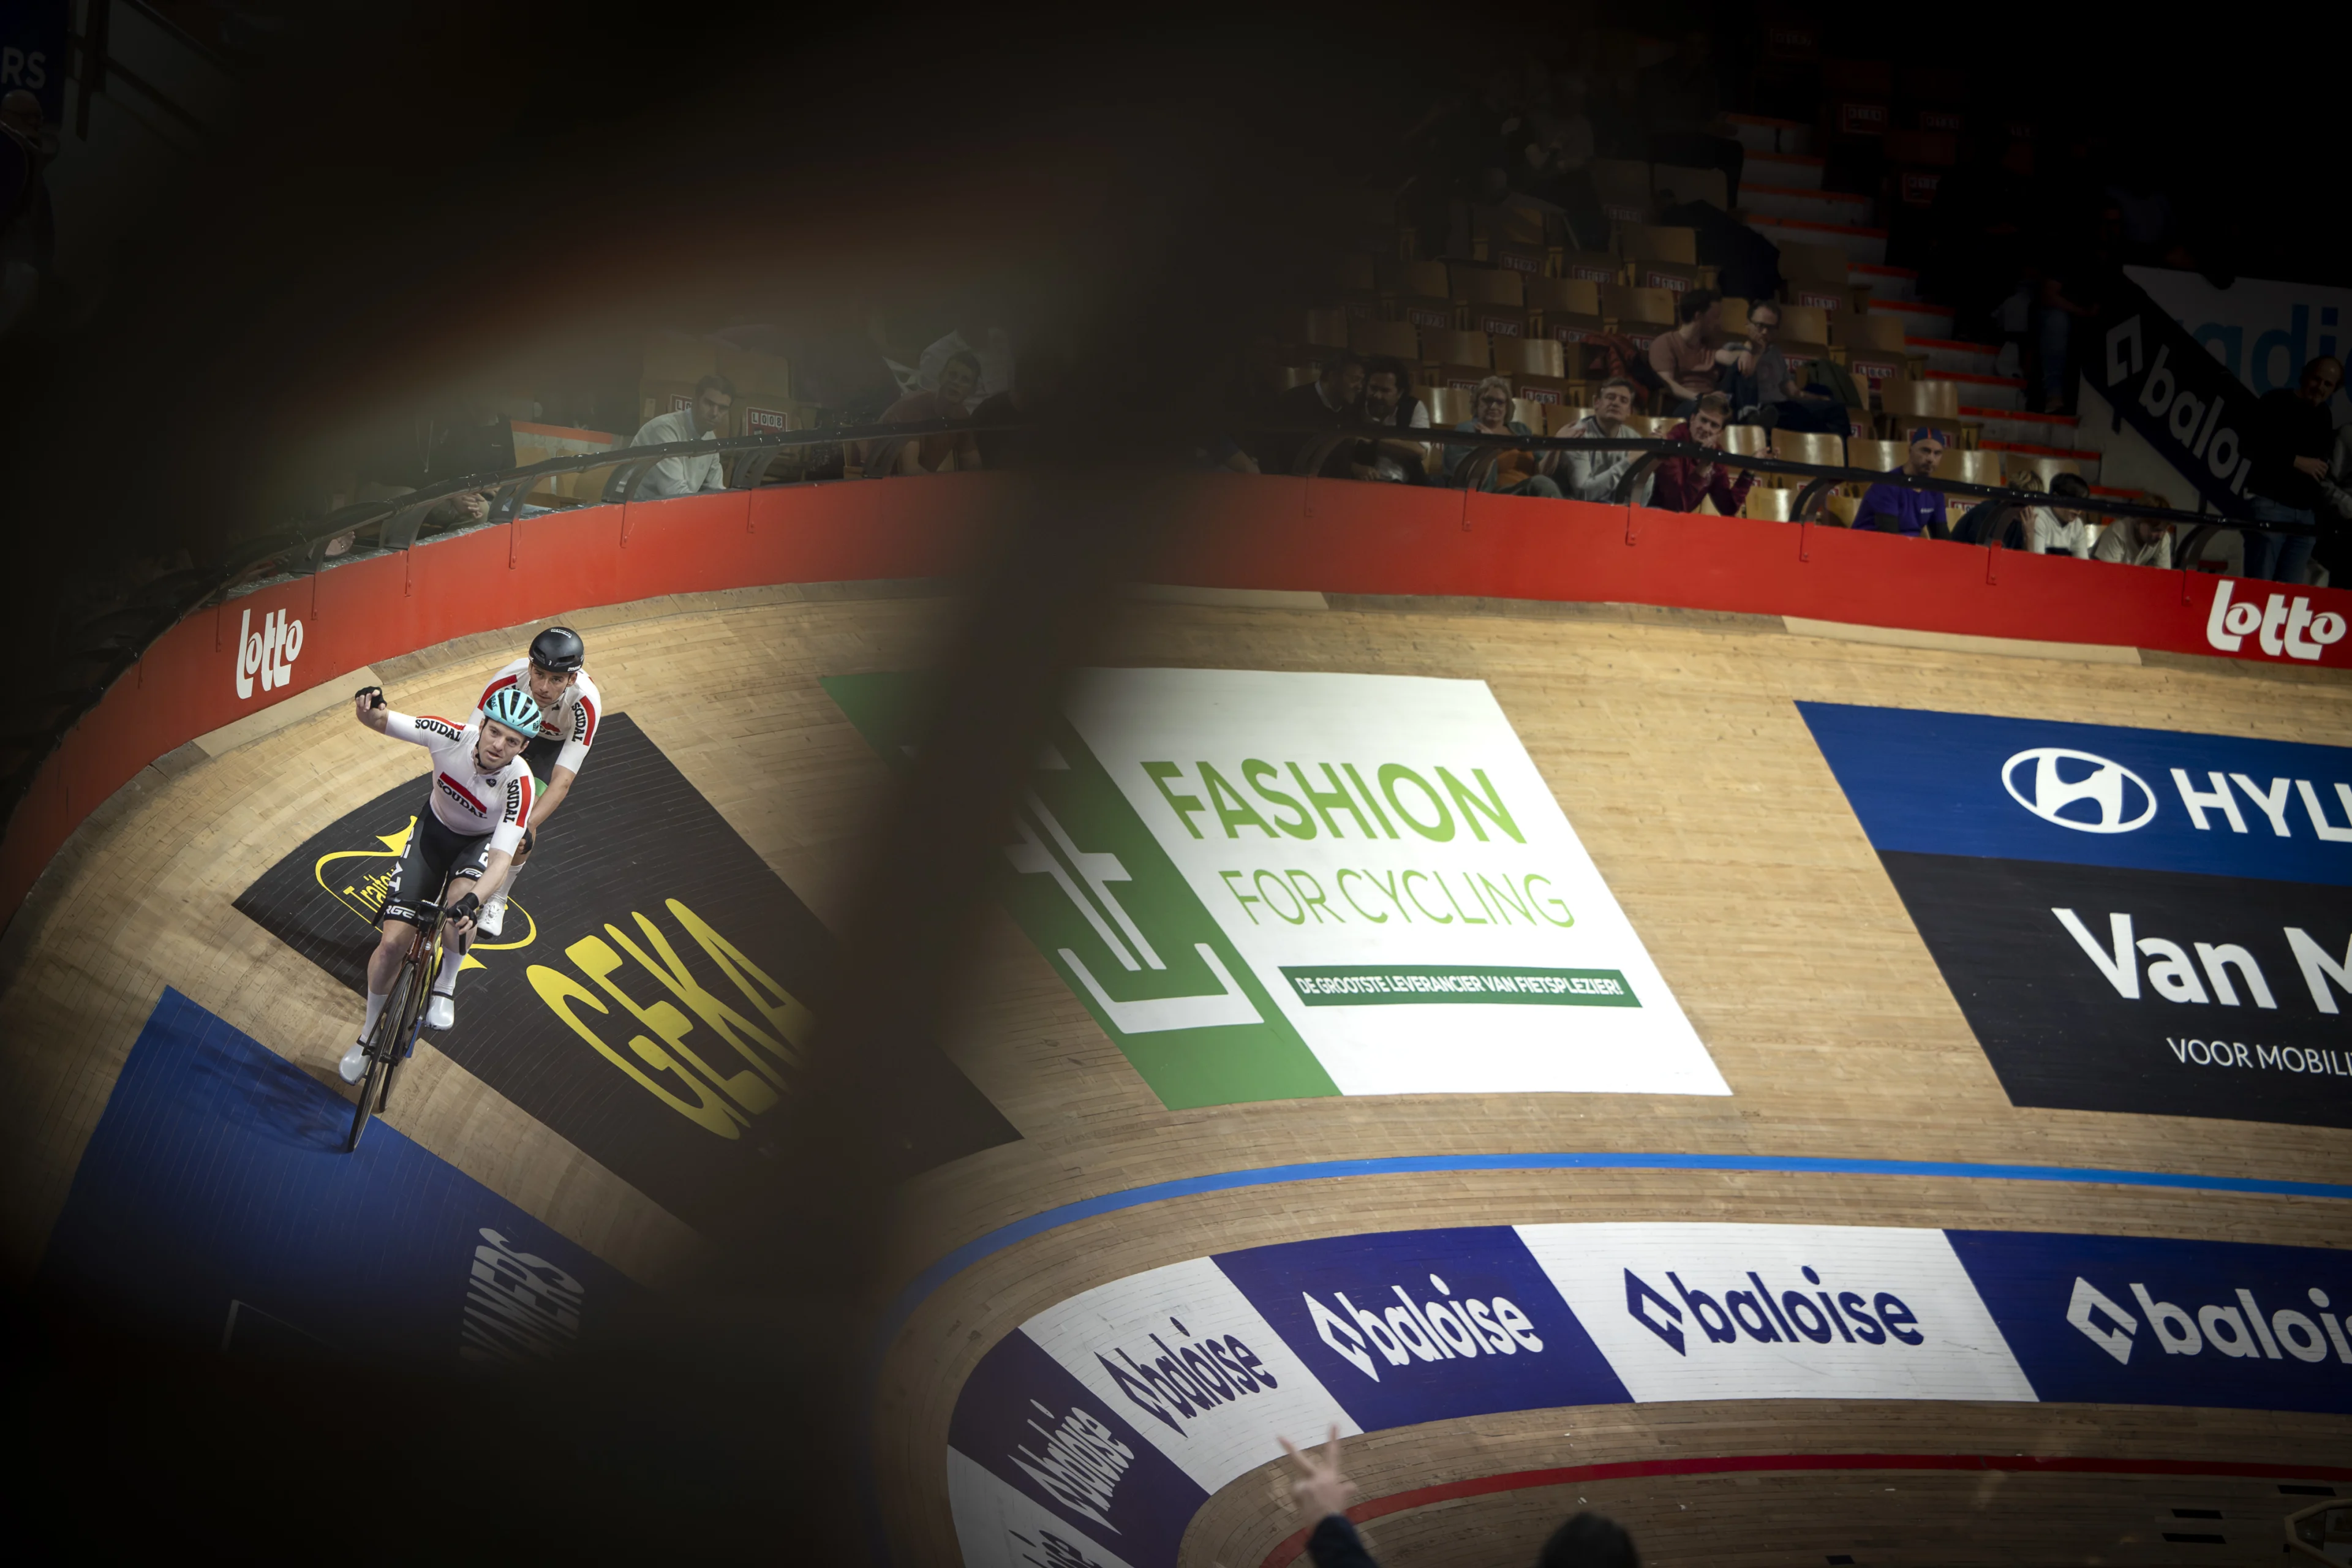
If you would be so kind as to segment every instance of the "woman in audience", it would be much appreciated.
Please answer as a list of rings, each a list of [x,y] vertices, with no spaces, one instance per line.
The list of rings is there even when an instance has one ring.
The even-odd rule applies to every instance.
[[[1558,455],[1507,448],[1478,477],[1475,489],[1495,493],[1561,499],[1562,491],[1550,475]],[[1457,431],[1492,436],[1512,435],[1529,437],[1535,434],[1526,424],[1511,418],[1512,391],[1508,379],[1492,374],[1480,382],[1473,396],[1474,418],[1454,426]],[[1458,487],[1468,483],[1467,467],[1492,449],[1477,446],[1448,444],[1444,454],[1448,482]]]

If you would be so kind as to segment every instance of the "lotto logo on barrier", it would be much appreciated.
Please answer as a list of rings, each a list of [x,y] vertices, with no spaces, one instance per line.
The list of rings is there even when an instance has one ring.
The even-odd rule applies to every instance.
[[[251,612],[248,607],[241,615],[234,677],[237,699],[250,699],[257,687],[266,694],[291,681],[291,666],[299,656],[304,641],[304,624],[299,619],[290,620],[286,610],[266,613],[259,630],[251,626]]]
[[[2343,892],[2352,882],[2352,750],[2205,735],[1806,703],[1799,706],[1969,1023],[2014,1103],[2352,1126],[2352,921]]]
[[[459,1027],[433,1043],[530,1115],[691,1225],[773,1135],[773,1111],[794,1084],[821,1007],[833,950],[829,933],[630,719],[604,719],[593,757],[555,825],[544,832],[499,938],[476,942],[460,971]],[[306,841],[245,890],[235,906],[352,990],[355,1028],[364,966],[394,867],[406,848],[429,784],[420,776],[385,791]],[[931,1052],[906,1063],[946,1113],[918,1152],[937,1163],[1013,1137],[1013,1131],[945,1058]]]
[[[2030,1400],[2035,1395],[1941,1231],[1732,1225],[1563,1225],[1519,1227],[1519,1234],[1637,1401],[1736,1397],[1805,1397]]]
[[[1076,684],[1007,830],[1000,891],[1031,937],[1166,1104],[1182,1106],[1339,1093],[1598,1091],[1721,1094],[1729,1090],[1483,682],[1196,669],[1091,671]],[[929,724],[921,687],[908,677],[829,678],[826,688],[885,758],[918,755]]]
[[[2233,592],[2244,585],[2226,577],[2217,582],[2206,626],[2206,640],[2216,651],[2237,653],[2252,635],[2263,654],[2310,662],[2320,660],[2326,648],[2343,639],[2347,629],[2346,616],[2333,611],[2313,613],[2308,595],[2272,593],[2264,599],[2249,598],[2232,602]]]
[[[2352,1255],[2337,1250],[2076,1236],[1955,1231],[1951,1241],[2043,1399],[2332,1411],[2352,1408],[2352,1338],[2343,1313],[2352,1306]]]
[[[1279,1245],[1219,1255],[1215,1263],[1283,1334],[1363,1427],[1377,1428],[1539,1405],[1622,1403],[1627,1393],[1527,1249],[1507,1226],[1390,1234]]]

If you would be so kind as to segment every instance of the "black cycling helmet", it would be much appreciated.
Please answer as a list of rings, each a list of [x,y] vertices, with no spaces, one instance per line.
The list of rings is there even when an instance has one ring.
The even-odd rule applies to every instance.
[[[531,642],[529,652],[530,662],[542,668],[559,673],[569,673],[582,668],[584,658],[584,645],[579,635],[569,627],[555,625],[541,632]]]

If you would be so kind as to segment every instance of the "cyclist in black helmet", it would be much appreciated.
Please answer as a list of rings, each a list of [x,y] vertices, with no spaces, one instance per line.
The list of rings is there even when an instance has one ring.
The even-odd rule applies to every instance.
[[[584,668],[584,643],[576,630],[551,625],[534,637],[527,655],[502,668],[484,689],[476,709],[476,722],[499,691],[511,689],[522,689],[539,707],[543,720],[522,755],[539,786],[529,828],[503,887],[482,908],[477,929],[490,938],[501,934],[508,895],[534,846],[537,834],[565,800],[596,737],[603,715],[602,693]]]

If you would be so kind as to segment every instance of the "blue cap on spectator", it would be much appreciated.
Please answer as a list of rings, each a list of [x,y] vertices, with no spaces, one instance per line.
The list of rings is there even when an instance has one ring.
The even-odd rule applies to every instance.
[[[1932,426],[1923,426],[1910,429],[1907,438],[1908,444],[1916,444],[1921,440],[1932,438],[1940,444],[1949,447],[1950,442],[1943,432]]]

